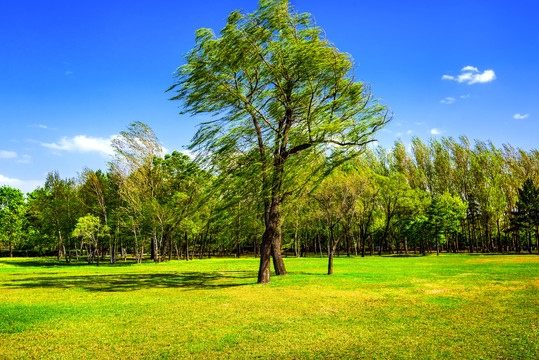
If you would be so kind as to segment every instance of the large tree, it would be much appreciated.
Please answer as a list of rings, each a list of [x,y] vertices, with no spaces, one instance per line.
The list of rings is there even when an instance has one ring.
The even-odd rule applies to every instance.
[[[373,134],[390,120],[391,114],[386,107],[372,100],[369,86],[354,80],[353,71],[354,67],[350,55],[341,52],[324,37],[323,30],[316,26],[309,14],[296,14],[285,0],[262,0],[254,13],[246,14],[236,11],[231,13],[219,36],[209,29],[197,30],[195,47],[188,53],[185,64],[178,69],[175,83],[168,89],[177,93],[172,99],[183,101],[183,112],[192,114],[207,113],[213,115],[211,120],[201,124],[191,146],[201,154],[213,158],[244,154],[247,160],[241,165],[252,169],[251,181],[259,184],[264,205],[265,230],[262,238],[261,255],[258,283],[270,282],[270,261],[272,254],[277,275],[286,273],[280,254],[280,206],[287,195],[294,195],[297,188],[293,178],[310,156],[326,152],[328,161],[350,157],[362,150],[364,145],[374,140]]]

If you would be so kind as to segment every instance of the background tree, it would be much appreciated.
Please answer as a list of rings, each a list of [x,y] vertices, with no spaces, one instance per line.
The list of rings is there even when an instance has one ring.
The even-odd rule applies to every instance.
[[[99,266],[99,261],[100,257],[99,250],[99,237],[106,236],[109,230],[107,225],[102,225],[100,218],[89,214],[79,218],[73,232],[73,236],[82,238],[83,243],[87,244],[87,251],[88,263],[92,264],[95,258],[97,266]]]
[[[123,211],[133,232],[135,253],[138,263],[142,260],[144,249],[144,239],[150,239],[150,249],[154,260],[156,259],[157,239],[158,215],[157,211],[158,205],[156,195],[158,179],[155,175],[156,168],[153,158],[161,156],[162,150],[160,142],[152,130],[145,123],[135,122],[128,126],[127,131],[122,131],[119,136],[113,140],[112,145],[115,151],[115,155],[110,165],[118,186],[119,193],[125,205]]]
[[[527,249],[530,254],[532,251],[532,242],[531,237],[533,232],[535,233],[536,241],[536,246],[539,250],[539,239],[538,235],[539,219],[539,190],[530,178],[527,178],[522,187],[518,191],[518,200],[516,204],[516,208],[512,214],[512,219],[513,227],[518,231],[523,230],[527,241]]]
[[[13,249],[20,241],[23,235],[23,229],[25,222],[24,195],[20,190],[6,186],[2,186],[0,189],[0,243],[8,244],[10,257],[13,257]]]

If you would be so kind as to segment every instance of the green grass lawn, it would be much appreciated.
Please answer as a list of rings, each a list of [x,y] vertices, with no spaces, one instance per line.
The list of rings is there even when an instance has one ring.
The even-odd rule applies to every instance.
[[[335,258],[335,275],[326,276],[327,258],[284,259],[290,275],[272,278],[272,284],[263,286],[255,283],[258,260],[253,258],[196,260],[190,262],[96,265],[58,263],[51,259],[0,259],[0,359],[102,359],[259,358],[284,359],[430,359],[435,358],[468,359],[537,359],[539,355],[539,255],[466,255],[462,254],[420,257],[397,257]]]

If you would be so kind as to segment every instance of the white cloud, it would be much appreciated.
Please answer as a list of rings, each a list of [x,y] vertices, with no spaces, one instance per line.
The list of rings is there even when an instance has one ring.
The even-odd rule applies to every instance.
[[[32,157],[30,155],[24,154],[26,155],[22,155],[19,160],[16,161],[19,163],[26,164],[31,163],[31,161]]]
[[[15,158],[17,157],[17,153],[12,151],[0,150],[0,158],[6,159],[11,158]]]
[[[472,80],[468,83],[470,84],[479,83],[485,83],[490,82],[496,79],[496,78],[495,74],[493,70],[487,70],[480,74],[475,74],[472,76]]]
[[[456,102],[456,99],[452,97],[447,97],[439,102],[442,102],[440,103],[447,104],[452,104]]]
[[[191,160],[195,159],[196,155],[194,151],[186,149],[180,151],[181,153],[188,156]]]
[[[43,185],[43,181],[35,180],[22,180],[14,178],[10,178],[0,174],[0,186],[5,185],[15,188],[19,189],[23,192],[26,193],[30,192],[34,190],[38,187]]]
[[[414,132],[412,130],[408,130],[407,133],[409,135],[410,135]]]
[[[518,113],[514,115],[513,118],[518,120],[523,119],[525,119],[529,117],[529,114],[527,113],[522,115]]]
[[[459,96],[461,100],[462,99],[466,99],[470,97],[470,96],[468,93],[467,95],[463,95]]]
[[[481,74],[476,67],[470,66],[466,66],[461,69],[461,73],[457,76],[445,75],[442,76],[442,80],[452,80],[461,83],[473,84],[478,83],[485,83],[490,82],[496,79],[495,72],[492,70],[486,70]]]
[[[441,132],[439,129],[435,128],[434,128],[430,130],[430,134],[434,135],[438,135],[442,133]]]
[[[103,155],[112,155],[114,152],[110,142],[117,136],[112,136],[108,138],[102,138],[90,137],[83,135],[79,135],[72,138],[64,137],[57,143],[41,143],[42,146],[55,150],[79,152],[97,152]]]

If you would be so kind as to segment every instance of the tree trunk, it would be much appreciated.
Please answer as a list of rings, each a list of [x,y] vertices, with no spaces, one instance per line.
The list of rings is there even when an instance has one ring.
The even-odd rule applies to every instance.
[[[365,247],[366,243],[366,237],[360,235],[360,241],[361,253],[361,257],[365,257],[365,251],[366,251]]]
[[[500,221],[498,217],[497,222],[497,229],[498,233],[497,234],[498,252],[503,253],[503,249],[501,239],[500,225]]]
[[[278,220],[276,232],[274,233],[274,237],[272,243],[272,247],[271,252],[275,273],[278,276],[287,274],[281,252],[281,227],[280,214],[278,210]]]
[[[404,246],[405,254],[408,255],[408,248],[407,239],[405,236],[404,242]]]
[[[61,233],[60,229],[58,228],[57,232],[58,242],[58,251],[57,260],[60,261],[62,257],[62,245],[63,245]]]
[[[333,234],[331,230],[331,234],[329,239],[328,240],[328,275],[332,275],[333,273],[333,260],[335,252],[335,248],[333,238]]]
[[[177,242],[174,243],[176,244],[174,244],[177,256],[178,262],[180,261],[180,253],[178,249]]]
[[[189,245],[187,232],[185,232],[185,249],[186,251],[185,256],[185,260],[188,261],[189,261]]]
[[[257,282],[261,284],[268,284],[270,281],[270,263],[272,255],[275,261],[278,256],[282,262],[282,258],[280,255],[280,251],[278,252],[273,251],[273,248],[278,244],[274,244],[276,239],[279,226],[280,218],[279,210],[280,200],[279,196],[274,196],[272,200],[268,215],[266,221],[266,227],[262,239],[260,258],[260,263]],[[279,248],[280,246],[280,235],[279,237]]]

